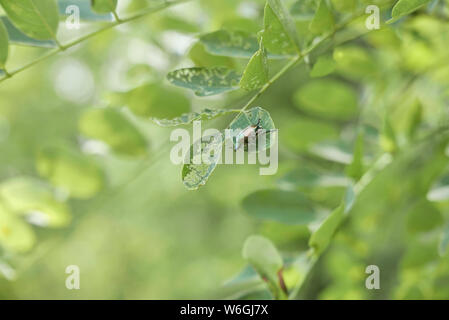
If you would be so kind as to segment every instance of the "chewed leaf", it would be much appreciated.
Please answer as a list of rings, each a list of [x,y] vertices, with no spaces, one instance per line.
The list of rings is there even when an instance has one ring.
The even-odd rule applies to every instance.
[[[256,36],[244,31],[236,31],[220,30],[201,36],[200,40],[203,44],[208,52],[215,55],[232,57],[237,58],[250,58],[259,48],[258,40]]]
[[[283,264],[282,258],[278,251],[271,241],[261,236],[250,236],[245,242],[242,253],[243,256],[254,269],[258,272],[261,277],[267,281],[271,291],[276,298],[281,298],[285,297],[285,293],[283,290],[283,284],[280,283],[280,273],[282,272]]]
[[[6,29],[4,25],[0,19],[0,69],[3,69],[5,65],[8,58],[9,50],[9,37]]]
[[[196,190],[201,186],[206,184],[207,180],[215,169],[221,157],[223,142],[223,134],[205,137],[204,137],[199,141],[195,142],[190,148],[189,152],[186,156],[182,171],[182,180],[187,189],[192,190]]]
[[[54,40],[40,40],[34,39],[28,36],[14,26],[10,20],[5,16],[1,16],[0,19],[3,23],[8,33],[9,37],[9,42],[12,44],[16,44],[20,45],[40,47],[49,48],[55,48],[56,44]]]
[[[250,91],[261,87],[268,82],[269,78],[268,77],[268,65],[266,52],[261,41],[261,47],[253,56],[250,60],[243,74],[242,78],[240,82],[240,86],[244,89]]]
[[[199,96],[207,96],[214,95],[238,89],[241,76],[234,71],[224,67],[218,67],[214,68],[188,68],[176,70],[168,74],[167,78],[172,84],[192,90]]]
[[[270,148],[272,142],[270,138],[270,133],[276,129],[273,121],[269,113],[265,110],[259,107],[256,107],[249,110],[243,112],[238,115],[231,123],[229,127],[234,134],[233,140],[235,145],[238,143],[237,135],[245,129],[258,123],[261,128],[267,132],[266,137],[267,139],[265,148],[259,147],[259,151]]]
[[[277,190],[262,190],[251,194],[244,198],[242,205],[249,215],[257,219],[275,221],[286,224],[299,225],[305,225],[314,221],[317,217],[317,213],[311,202],[302,194],[298,192],[294,192]]]
[[[30,37],[40,40],[51,40],[55,39],[59,24],[58,6],[55,0],[0,0],[0,3],[9,18],[17,28]]]
[[[234,110],[219,109],[217,110],[209,109],[205,109],[200,112],[195,112],[183,114],[182,116],[170,120],[168,119],[160,119],[152,118],[153,121],[160,126],[165,127],[169,127],[189,124],[195,121],[211,120],[218,117],[228,114],[237,112]]]
[[[288,55],[294,55],[298,50],[299,46],[295,42],[296,34],[289,31],[290,29],[285,23],[285,21],[281,21],[281,19],[275,12],[271,5],[270,5],[268,1],[265,7],[264,20],[263,43],[268,52],[273,54]]]
[[[14,213],[10,211],[0,202],[0,245],[7,249],[11,251],[20,253],[24,253],[30,250],[33,246],[35,242],[35,235],[30,225],[29,225]]]
[[[71,218],[68,207],[64,203],[57,201],[48,185],[36,179],[23,177],[19,177],[0,183],[0,198],[11,211],[17,214],[25,216],[29,221],[41,226],[56,227],[66,226],[70,222]]]
[[[392,19],[387,22],[387,23],[391,23],[402,17],[411,13],[415,11],[424,5],[430,2],[432,0],[399,0],[395,5],[392,10]]]

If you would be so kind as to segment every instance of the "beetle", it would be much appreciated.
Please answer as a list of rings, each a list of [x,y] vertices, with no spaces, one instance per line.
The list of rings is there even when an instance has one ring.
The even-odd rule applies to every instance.
[[[248,149],[249,136],[255,135],[257,137],[258,135],[262,130],[263,129],[261,125],[261,119],[259,118],[257,123],[255,125],[251,125],[242,130],[239,134],[237,134],[235,139],[234,150],[236,151],[243,145],[246,152]]]

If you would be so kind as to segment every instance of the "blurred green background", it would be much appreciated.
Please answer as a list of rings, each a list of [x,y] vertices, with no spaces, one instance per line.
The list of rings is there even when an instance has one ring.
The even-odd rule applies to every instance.
[[[197,41],[199,35],[223,28],[257,32],[262,29],[264,1],[204,0],[179,5],[112,29],[59,54],[0,84],[0,181],[7,182],[22,177],[38,179],[51,189],[57,203],[64,203],[72,221],[66,226],[50,228],[33,225],[36,238],[30,250],[11,250],[4,246],[0,254],[0,299],[204,299],[234,297],[223,290],[223,284],[247,266],[241,254],[244,241],[251,234],[261,234],[272,240],[287,258],[307,251],[310,231],[307,227],[257,220],[241,207],[242,200],[255,191],[267,189],[293,190],[301,192],[327,212],[338,206],[349,180],[358,180],[362,175],[346,170],[353,160],[354,145],[359,132],[364,132],[362,174],[386,155],[387,163],[361,195],[348,220],[310,274],[301,297],[326,299],[375,298],[409,299],[449,298],[449,260],[440,243],[448,216],[446,137],[444,131],[448,119],[449,87],[449,14],[449,1],[437,1],[395,24],[384,25],[395,1],[373,1],[382,6],[382,30],[368,32],[364,26],[364,15],[310,55],[310,64],[299,65],[274,84],[255,104],[269,111],[280,133],[280,165],[276,176],[260,176],[257,165],[219,166],[205,186],[196,191],[186,191],[181,180],[181,167],[170,163],[170,129],[157,127],[147,115],[163,105],[162,115],[206,108],[241,108],[252,96],[243,90],[206,98],[198,98],[186,90],[173,87],[164,79],[168,72],[181,67],[227,65],[241,72],[248,60],[209,55]],[[89,140],[80,130],[82,118],[94,107],[107,107],[123,116],[135,131],[115,149],[102,142]],[[15,46],[10,47],[9,69],[13,70],[42,55],[47,49]],[[303,9],[293,1],[287,1],[301,34],[311,18],[307,8],[315,8],[315,1],[306,1]],[[320,55],[329,56],[335,63],[335,71],[324,77],[313,78],[308,74]],[[373,263],[381,268],[381,290],[373,292],[365,288],[365,267]],[[63,43],[97,29],[103,22],[83,23],[81,30],[67,30],[62,23],[58,34]],[[65,268],[70,265],[79,265],[81,273],[81,290],[67,290]],[[119,1],[119,14],[129,15],[158,1]],[[233,118],[226,116],[203,125],[215,128],[225,128]],[[112,143],[118,143],[113,136],[125,130],[119,122],[110,135]],[[331,0],[337,18],[346,12]],[[270,67],[277,71],[285,62],[273,60]],[[158,88],[131,91],[149,83]],[[19,197],[26,191],[12,189],[12,194]],[[58,174],[52,161],[62,163]],[[98,128],[92,122],[84,131]],[[323,178],[318,184],[310,176]]]

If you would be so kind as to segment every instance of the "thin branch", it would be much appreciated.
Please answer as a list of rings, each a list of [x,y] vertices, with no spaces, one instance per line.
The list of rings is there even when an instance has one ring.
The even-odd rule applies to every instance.
[[[119,19],[116,14],[114,14],[116,21],[96,31],[86,35],[66,44],[61,44],[57,41],[58,48],[50,51],[33,61],[15,70],[5,73],[4,77],[0,79],[0,83],[12,77],[17,74],[22,72],[49,58],[54,56],[76,45],[81,43],[102,33],[119,25],[127,23],[141,18],[153,13],[155,13],[172,6],[190,1],[191,0],[179,0],[177,1],[168,1],[159,7],[153,8],[146,10],[124,19]]]

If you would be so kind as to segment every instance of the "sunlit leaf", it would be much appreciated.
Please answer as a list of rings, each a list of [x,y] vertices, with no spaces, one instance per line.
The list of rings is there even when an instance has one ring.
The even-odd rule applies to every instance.
[[[30,250],[33,246],[35,242],[35,237],[34,233],[32,229],[27,223],[22,220],[16,215],[11,212],[0,202],[0,245],[6,249],[15,252],[24,253]]]
[[[218,67],[214,68],[188,68],[176,70],[168,74],[167,78],[172,84],[192,90],[199,96],[207,96],[214,95],[238,89],[241,76],[234,71],[223,67]]]
[[[265,7],[264,16],[263,44],[269,53],[283,55],[293,55],[299,51],[299,44],[297,38],[296,31],[292,23],[291,18],[281,2],[277,0],[273,1],[268,1]]]
[[[9,50],[9,37],[6,29],[4,25],[0,19],[0,69],[3,69],[5,65],[8,58]]]
[[[354,117],[357,112],[358,100],[356,92],[352,87],[340,81],[323,79],[324,80],[316,80],[307,83],[296,92],[294,96],[294,100],[298,108],[308,113],[324,118],[342,120],[348,120]]]
[[[80,119],[79,128],[82,134],[90,138],[100,140],[109,145],[115,152],[126,155],[133,156],[140,156],[146,154],[147,150],[147,142],[145,138],[141,133],[120,111],[109,108],[103,109],[95,109],[87,110]]]
[[[11,44],[15,44],[27,46],[31,46],[49,48],[55,48],[56,44],[54,40],[40,40],[34,39],[28,36],[14,26],[10,20],[5,16],[1,16],[0,19],[3,23],[7,30],[9,36],[9,40]]]
[[[261,46],[259,50],[252,56],[243,74],[242,78],[240,82],[240,86],[244,89],[250,91],[261,87],[269,81],[268,72],[268,65],[266,52],[261,41]]]
[[[321,34],[333,31],[335,22],[334,23],[334,18],[331,10],[328,5],[326,0],[320,0],[317,10],[313,19],[310,24],[310,29],[313,33],[317,34]]]
[[[250,236],[245,242],[242,253],[244,257],[253,268],[258,272],[261,277],[267,281],[271,291],[276,298],[285,298],[285,292],[283,292],[280,281],[280,276],[283,266],[282,258],[274,245],[266,238],[259,236]]]
[[[36,179],[23,177],[18,177],[5,181],[0,184],[0,200],[13,212],[25,216],[28,221],[41,226],[56,227],[66,226],[70,222],[71,218],[68,207],[64,203],[57,200],[48,185]]]
[[[39,174],[49,180],[54,186],[62,189],[72,197],[79,198],[90,198],[100,191],[104,183],[104,175],[101,168],[91,159],[67,148],[57,147],[49,147],[41,150],[38,154],[36,161],[36,166]]]
[[[47,40],[56,39],[57,32],[59,23],[58,6],[55,0],[16,0],[12,1],[8,0],[0,0],[0,3],[9,18],[17,28],[30,37],[40,40]]]
[[[275,221],[287,224],[291,224],[304,225],[314,221],[317,217],[317,212],[312,203],[302,194],[298,192],[294,192],[277,190],[260,190],[245,197],[242,202],[243,207],[251,217],[262,220],[268,220]]]
[[[392,19],[388,21],[390,23],[395,21],[400,18],[413,12],[417,10],[423,6],[431,1],[432,0],[399,0],[395,5],[392,10]]]
[[[331,56],[320,56],[317,61],[314,65],[309,75],[313,78],[322,77],[330,74],[335,70],[336,66],[335,62]]]
[[[152,120],[157,124],[163,127],[169,127],[189,124],[195,121],[204,121],[209,120],[225,115],[236,112],[235,110],[217,109],[205,109],[200,112],[195,112],[183,114],[182,116],[173,119],[167,120],[169,119],[161,119],[153,118]]]

